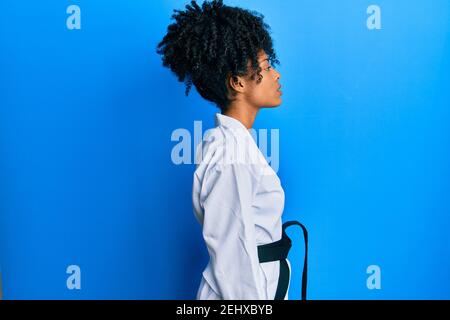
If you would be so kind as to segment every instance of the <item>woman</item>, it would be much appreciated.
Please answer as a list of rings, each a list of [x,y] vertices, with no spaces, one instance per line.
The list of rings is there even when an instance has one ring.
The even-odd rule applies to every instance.
[[[203,236],[211,259],[204,271],[196,299],[288,299],[290,264],[286,257],[291,244],[283,230],[281,218],[284,206],[284,192],[277,174],[271,168],[258,148],[249,131],[252,127],[258,112],[261,108],[278,106],[282,103],[279,79],[280,75],[272,65],[278,62],[273,48],[268,25],[264,23],[262,15],[241,8],[225,6],[220,0],[204,1],[201,8],[194,0],[184,11],[175,10],[173,17],[177,21],[168,27],[168,32],[158,46],[157,52],[163,56],[163,65],[170,68],[187,85],[186,96],[193,83],[201,96],[216,105],[222,112],[215,115],[216,127],[206,134],[196,153],[197,166],[194,175],[192,195],[195,215],[202,227]]]

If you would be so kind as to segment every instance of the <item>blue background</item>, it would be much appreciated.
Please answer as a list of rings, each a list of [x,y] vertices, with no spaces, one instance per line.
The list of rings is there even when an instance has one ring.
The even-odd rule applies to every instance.
[[[215,106],[203,100],[194,89],[186,98],[183,85],[162,64],[154,49],[165,33],[173,9],[183,9],[187,1],[4,1],[0,2],[0,259],[5,299],[194,299],[208,255],[192,210],[191,192],[194,164],[173,164],[170,151],[178,143],[170,140],[173,131],[182,127],[193,133],[194,121],[203,121],[203,130],[214,126]],[[286,194],[284,220],[298,219],[308,226],[310,237],[308,299],[450,299],[450,125],[450,47],[450,4],[447,0],[385,1],[229,1],[224,2],[261,12],[272,29],[275,48],[282,65],[276,67],[282,76],[283,104],[277,108],[261,110],[253,128],[280,129],[279,175]],[[299,299],[303,245],[301,233],[288,230],[295,243],[290,258],[294,269],[289,298]],[[368,30],[366,8],[373,3],[381,7],[381,30]],[[73,3],[81,8],[81,30],[68,30],[66,8]],[[73,264],[81,267],[81,290],[68,290],[66,267]],[[366,283],[368,265],[381,267],[381,289],[368,290]]]

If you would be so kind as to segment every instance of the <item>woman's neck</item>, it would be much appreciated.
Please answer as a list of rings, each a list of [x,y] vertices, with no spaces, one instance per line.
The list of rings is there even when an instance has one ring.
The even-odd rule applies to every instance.
[[[223,114],[227,116],[232,117],[240,121],[247,129],[251,129],[255,121],[258,110],[255,109],[250,107],[243,107],[242,105],[239,107],[230,106]]]

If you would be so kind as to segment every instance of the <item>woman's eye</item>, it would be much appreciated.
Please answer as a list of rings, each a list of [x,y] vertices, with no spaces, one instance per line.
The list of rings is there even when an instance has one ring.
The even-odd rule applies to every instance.
[[[266,70],[269,71],[267,70],[271,69],[271,66],[269,66],[269,68],[268,66]]]

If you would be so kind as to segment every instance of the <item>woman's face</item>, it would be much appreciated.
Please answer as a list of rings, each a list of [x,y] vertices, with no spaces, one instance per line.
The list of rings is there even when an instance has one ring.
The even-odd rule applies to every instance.
[[[239,77],[239,80],[243,80],[241,84],[234,84],[233,87],[242,94],[238,97],[246,102],[246,103],[258,108],[279,106],[282,102],[281,95],[281,91],[279,90],[280,84],[278,81],[281,76],[279,72],[274,68],[272,67],[264,50],[261,50],[258,54],[258,63],[261,68],[260,77],[261,81],[257,83],[258,76],[257,74],[252,81],[250,73],[244,77]],[[251,70],[251,62],[249,59],[248,66],[248,70]]]

